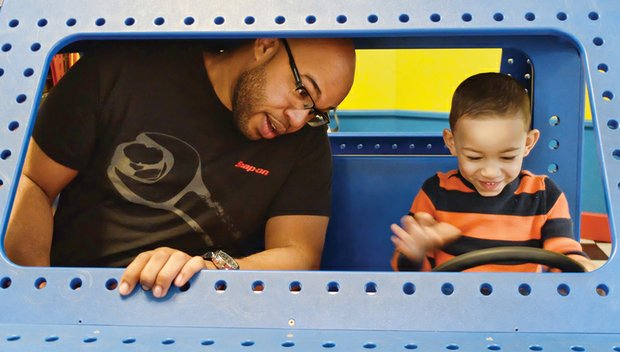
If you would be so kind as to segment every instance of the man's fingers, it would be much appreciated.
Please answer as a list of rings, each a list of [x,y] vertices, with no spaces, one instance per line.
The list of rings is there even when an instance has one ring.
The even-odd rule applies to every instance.
[[[152,286],[152,290],[154,297],[160,298],[166,295],[170,286],[181,270],[188,261],[190,256],[180,251],[176,251],[167,256],[167,260],[160,266],[160,262],[154,261],[155,255],[150,262],[154,262],[153,269],[159,268],[155,274],[154,286]],[[148,272],[149,280],[153,272]]]
[[[151,257],[152,251],[144,252],[140,254],[128,265],[123,274],[121,278],[121,282],[119,286],[119,293],[122,295],[127,295],[131,293],[140,279],[141,272]]]
[[[193,276],[198,272],[206,267],[204,259],[200,256],[195,256],[185,263],[185,264],[181,270],[176,277],[174,281],[175,286],[180,287],[184,285]]]

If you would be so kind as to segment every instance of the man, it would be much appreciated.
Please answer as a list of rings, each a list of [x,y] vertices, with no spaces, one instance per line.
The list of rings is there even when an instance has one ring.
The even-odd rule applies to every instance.
[[[355,67],[354,43],[345,39],[284,39],[263,38],[216,50],[196,42],[103,43],[86,54],[49,94],[40,110],[25,161],[5,240],[5,252],[15,264],[42,266],[126,266],[118,291],[127,296],[138,283],[156,297],[165,296],[171,284],[182,286],[200,269],[222,267],[221,257],[233,256],[241,269],[300,270],[318,268],[328,220],[331,174],[331,159],[326,133],[327,111],[336,107],[351,89]],[[51,204],[60,195],[55,213]]]

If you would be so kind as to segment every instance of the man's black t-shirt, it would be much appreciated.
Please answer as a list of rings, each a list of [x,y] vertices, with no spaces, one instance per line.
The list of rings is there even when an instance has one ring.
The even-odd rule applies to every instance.
[[[208,78],[202,59],[202,47],[195,43],[166,42],[129,43],[104,43],[86,53],[50,93],[39,111],[33,137],[47,155],[61,164],[79,171],[78,175],[61,194],[55,214],[51,261],[54,266],[126,266],[139,252],[167,245],[196,256],[214,248],[222,249],[239,258],[264,249],[264,229],[267,218],[279,215],[328,215],[331,183],[331,157],[325,128],[305,127],[298,132],[270,140],[250,141],[239,132],[231,113],[219,101]]]

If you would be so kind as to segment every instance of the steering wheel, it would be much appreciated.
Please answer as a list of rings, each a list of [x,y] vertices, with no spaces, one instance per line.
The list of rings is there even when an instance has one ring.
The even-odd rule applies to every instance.
[[[559,269],[563,272],[585,272],[583,265],[565,255],[539,248],[529,247],[508,246],[504,247],[500,247],[477,250],[467,253],[458,256],[432,269],[433,272],[458,272],[482,265],[491,264],[498,264],[513,265],[527,263],[533,263],[540,264]]]

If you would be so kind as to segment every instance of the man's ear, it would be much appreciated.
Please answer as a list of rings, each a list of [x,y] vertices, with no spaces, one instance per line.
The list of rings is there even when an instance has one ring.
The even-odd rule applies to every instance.
[[[536,129],[532,129],[527,133],[525,145],[524,156],[527,156],[534,147],[539,139],[540,135],[540,131]]]
[[[443,137],[445,145],[447,146],[450,151],[451,155],[456,156],[456,149],[455,147],[454,136],[451,130],[447,128],[443,130]]]
[[[253,51],[254,57],[257,64],[261,64],[271,59],[277,52],[281,44],[278,38],[259,38],[254,41]]]

